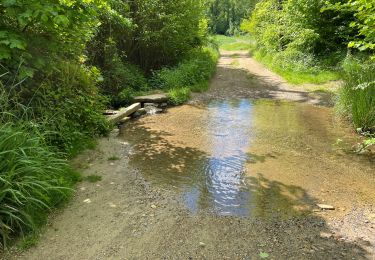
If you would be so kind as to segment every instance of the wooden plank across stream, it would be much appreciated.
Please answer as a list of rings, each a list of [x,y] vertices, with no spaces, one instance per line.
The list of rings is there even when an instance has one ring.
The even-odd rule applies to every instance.
[[[107,119],[110,122],[114,124],[118,123],[120,120],[124,118],[129,116],[137,111],[141,108],[141,103],[135,103],[125,108],[120,109],[118,113],[114,115],[108,116]]]

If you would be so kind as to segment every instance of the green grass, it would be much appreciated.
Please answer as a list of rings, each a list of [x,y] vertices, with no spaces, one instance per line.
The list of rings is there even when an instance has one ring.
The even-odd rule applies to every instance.
[[[36,231],[36,232],[31,233],[25,236],[17,243],[17,247],[21,250],[23,251],[28,249],[34,246],[36,246],[39,240],[40,236],[40,232]]]
[[[345,84],[341,89],[339,93],[339,100],[337,104],[338,111],[345,115],[349,116],[356,128],[362,128],[364,131],[375,128],[375,64],[364,64],[363,62],[354,60],[349,60],[345,62],[344,67],[345,72],[344,77]]]
[[[193,51],[179,64],[175,67],[171,68],[165,68],[157,72],[152,79],[152,84],[155,88],[167,91],[170,97],[170,104],[177,105],[184,103],[189,100],[191,92],[201,92],[208,89],[210,79],[216,70],[216,66],[219,56],[218,52],[215,48],[208,47],[200,48]]]
[[[232,51],[247,50],[250,48],[250,44],[245,42],[234,42],[236,43],[225,44],[221,45],[220,48],[221,49],[228,51]]]
[[[307,84],[323,84],[328,82],[331,81],[339,80],[340,78],[339,74],[335,72],[329,71],[323,71],[325,70],[311,72],[309,71],[299,71],[297,72],[289,70],[286,70],[276,66],[277,67],[271,67],[271,70],[278,74],[282,77],[288,82],[292,84],[298,85]]]
[[[315,67],[311,67],[291,62],[278,54],[271,54],[261,50],[257,49],[255,41],[248,35],[232,37],[221,35],[216,35],[214,38],[218,44],[220,49],[228,51],[248,50],[256,60],[263,64],[271,70],[281,76],[288,82],[295,85],[308,84],[321,84],[340,79],[340,74],[333,70]],[[236,58],[235,54],[232,58]]]
[[[113,161],[120,160],[120,157],[116,156],[110,156],[109,158],[108,156],[108,161]]]
[[[50,209],[59,205],[71,195],[73,190],[71,188],[75,182],[79,179],[79,175],[70,169],[65,160],[61,159],[61,155],[52,152],[51,148],[46,145],[42,135],[34,133],[25,127],[8,123],[0,126],[0,170],[1,174],[0,179],[0,240],[3,247],[6,247],[8,242],[12,237],[29,233],[37,230],[40,225],[44,223]]]
[[[372,146],[375,146],[375,137],[371,138],[370,138],[364,141],[363,144],[365,148],[366,149]]]
[[[83,136],[80,138],[78,138],[73,141],[75,142],[72,142],[70,148],[67,152],[68,158],[70,158],[70,159],[75,157],[83,151],[88,149],[89,150],[93,150],[96,148],[97,144],[97,140],[92,137],[87,137]],[[67,133],[63,133],[66,134],[67,136]]]
[[[178,105],[182,104],[186,102],[190,99],[191,91],[189,88],[185,87],[183,88],[173,88],[168,91],[168,94],[170,99],[170,103],[173,105]]]
[[[242,36],[232,37],[221,35],[216,35],[214,38],[215,40],[218,44],[220,49],[228,51],[245,50],[249,50],[251,45],[251,38],[248,36]]]
[[[207,80],[205,81],[203,81],[191,86],[190,89],[193,93],[194,92],[200,93],[208,90],[209,86],[209,81]]]
[[[231,44],[237,42],[237,38],[235,37],[231,37],[223,35],[216,35],[215,34],[214,39],[220,47],[221,46],[225,44]]]
[[[256,50],[252,44],[251,48],[251,52],[254,58],[258,61],[263,64],[271,70],[279,75],[288,82],[292,84],[298,85],[307,84],[322,84],[340,79],[340,74],[337,72],[331,70],[327,70],[319,68],[312,68],[294,65],[294,64],[275,59],[276,56],[272,54],[268,54],[262,51]]]
[[[95,183],[100,181],[102,180],[102,176],[96,175],[89,175],[85,177],[84,176],[84,180],[85,180],[91,183]]]

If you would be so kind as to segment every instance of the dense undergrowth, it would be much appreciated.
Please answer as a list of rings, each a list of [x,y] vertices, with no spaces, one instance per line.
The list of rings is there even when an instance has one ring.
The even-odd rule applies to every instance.
[[[265,49],[257,47],[256,44],[250,46],[249,50],[253,57],[292,84],[300,85],[301,84],[320,84],[340,79],[340,75],[339,71],[337,67],[332,67],[316,64],[313,65],[305,64],[310,62],[308,57],[301,57],[295,56],[290,58],[289,55],[293,56],[295,54],[283,53],[267,52]]]
[[[47,215],[51,209],[60,205],[72,195],[73,191],[72,186],[80,179],[80,175],[70,168],[64,154],[59,152],[57,148],[49,144],[49,138],[57,132],[45,131],[46,125],[49,121],[42,122],[37,120],[30,109],[11,99],[9,93],[0,92],[0,101],[1,105],[0,118],[0,220],[0,242],[4,246],[19,234],[24,235],[37,230],[46,220]]]
[[[373,15],[375,11],[375,5],[365,0],[328,1],[316,0],[264,0],[257,3],[247,19],[243,20],[241,27],[243,31],[251,35],[250,48],[251,54],[258,60],[290,82],[294,84],[312,83],[317,84],[339,79],[344,80],[344,85],[341,89],[337,104],[338,110],[352,121],[354,126],[370,134],[374,132],[375,122],[375,103],[374,64],[375,36],[374,32],[375,20]]]
[[[170,68],[165,68],[155,73],[154,77],[152,79],[152,83],[153,87],[168,91],[170,98],[170,102],[175,105],[185,103],[189,98],[191,92],[201,92],[207,90],[211,78],[216,69],[216,65],[219,57],[218,49],[214,46],[195,49],[188,54],[185,59],[180,62],[176,67]]]
[[[343,65],[344,71],[343,77],[345,82],[339,92],[339,97],[337,105],[339,112],[349,117],[353,123],[355,127],[361,129],[361,132],[375,131],[375,64],[352,58],[347,60],[345,64]]]
[[[72,192],[71,187],[80,178],[68,167],[67,160],[86,148],[93,146],[95,138],[107,134],[110,128],[103,115],[104,108],[115,108],[130,103],[135,95],[158,89],[169,91],[172,97],[172,102],[177,104],[185,101],[190,92],[205,87],[214,70],[218,52],[207,46],[207,22],[204,11],[204,1],[176,0],[138,0],[129,2],[120,0],[80,0],[62,1],[20,0],[14,1],[0,0],[0,199],[0,245],[6,246],[6,242],[36,229],[45,219],[49,211],[67,198]]]
[[[23,235],[36,230],[39,226],[45,222],[47,215],[51,208],[58,206],[70,196],[73,192],[72,188],[74,183],[79,179],[79,175],[70,169],[66,161],[53,151],[54,149],[46,145],[45,139],[37,133],[30,132],[30,129],[9,123],[0,126],[0,167],[1,175],[0,179],[1,183],[0,188],[1,240],[2,244],[6,246],[7,242],[17,234]]]

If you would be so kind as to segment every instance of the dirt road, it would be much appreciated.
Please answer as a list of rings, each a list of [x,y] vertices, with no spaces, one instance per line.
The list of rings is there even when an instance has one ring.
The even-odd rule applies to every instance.
[[[371,174],[374,164],[364,159],[354,159],[331,149],[331,141],[337,132],[332,131],[330,109],[325,107],[320,108],[310,104],[331,105],[330,95],[324,92],[309,93],[303,88],[294,88],[253,60],[244,52],[223,52],[216,75],[208,92],[194,95],[190,105],[170,109],[166,114],[146,117],[126,126],[121,136],[115,131],[109,138],[100,140],[96,150],[86,152],[74,160],[73,164],[85,175],[101,175],[103,180],[95,183],[83,182],[78,185],[76,195],[67,207],[56,213],[50,220],[37,245],[12,257],[18,259],[243,259],[374,259],[375,223],[374,199],[375,182]],[[220,192],[228,183],[215,176],[201,188],[199,173],[192,180],[189,174],[202,166],[198,163],[222,166],[224,161],[241,166],[240,177],[236,174],[231,175],[230,192],[248,195],[244,204],[247,210],[244,214],[217,214],[209,210],[216,202],[210,196],[217,200],[224,198]],[[252,147],[253,151],[245,151],[250,157],[242,161],[241,157],[222,155],[229,160],[220,160],[222,151],[237,144],[247,150],[246,135],[260,132]],[[231,103],[219,102],[229,100],[242,100],[248,98],[288,99],[302,104],[268,104],[254,105],[245,101]],[[204,194],[189,204],[182,198],[181,193],[187,187]],[[322,201],[334,202],[337,210],[330,212],[316,211],[315,204]],[[230,122],[216,112],[229,106]],[[235,128],[233,122],[252,129],[249,133]],[[198,105],[216,100],[219,104],[206,107]],[[249,115],[253,115],[255,125],[247,125]],[[242,182],[246,182],[249,190],[242,192]],[[116,155],[120,160],[107,160]],[[197,205],[197,211],[192,210],[191,204]],[[273,118],[273,114],[280,115],[280,120]],[[165,182],[154,181],[161,178],[166,178]],[[239,110],[244,117],[236,117]],[[182,178],[173,178],[180,173]],[[205,122],[211,127],[206,130]],[[208,137],[212,142],[205,143]],[[187,165],[194,164],[195,169]],[[224,127],[233,124],[231,128]]]

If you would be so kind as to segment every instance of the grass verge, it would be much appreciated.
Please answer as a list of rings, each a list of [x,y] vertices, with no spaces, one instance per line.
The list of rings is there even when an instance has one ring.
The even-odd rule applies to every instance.
[[[375,131],[375,63],[366,64],[358,60],[348,59],[344,64],[344,77],[345,83],[339,93],[339,98],[337,104],[337,108],[340,113],[348,116],[356,128],[360,128],[364,131]]]
[[[304,64],[304,60],[300,61],[291,62],[286,58],[281,55],[269,53],[258,49],[256,49],[255,45],[251,45],[249,50],[252,56],[258,61],[263,64],[271,70],[279,75],[283,78],[288,82],[292,84],[298,85],[305,84],[322,84],[340,79],[340,74],[336,71],[329,69],[322,68],[318,66],[311,66],[307,64]]]
[[[80,179],[79,175],[71,169],[61,155],[54,152],[47,145],[42,135],[35,133],[24,127],[9,123],[0,126],[0,202],[0,225],[1,243],[3,247],[6,247],[10,239],[20,235],[23,236],[28,233],[36,231],[39,226],[44,223],[49,212],[53,208],[59,205],[69,197],[73,192],[72,188],[75,182]]]
[[[168,92],[172,104],[176,105],[184,103],[190,98],[190,94],[192,91],[199,92],[207,90],[210,80],[216,69],[216,66],[219,56],[218,50],[213,47],[204,47],[193,50],[180,64],[172,68],[165,68],[155,73],[152,79],[152,85],[156,88],[162,89]]]
[[[214,37],[219,46],[220,49],[230,51],[248,50],[255,59],[282,77],[288,82],[295,85],[308,84],[321,84],[340,79],[340,74],[332,69],[328,69],[314,65],[313,62],[299,53],[283,52],[285,53],[269,53],[257,47],[255,41],[248,35],[233,37],[218,35]],[[294,60],[289,56],[295,56],[300,58],[299,60],[295,59]]]

